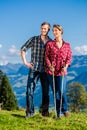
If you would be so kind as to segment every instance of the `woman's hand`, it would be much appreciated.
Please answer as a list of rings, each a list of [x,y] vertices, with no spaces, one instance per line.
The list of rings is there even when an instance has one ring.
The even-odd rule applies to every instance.
[[[63,76],[66,71],[67,73],[68,64],[64,65],[66,66],[63,66],[61,71],[62,73]]]
[[[55,70],[56,69],[52,66],[49,66],[50,71],[53,73]]]

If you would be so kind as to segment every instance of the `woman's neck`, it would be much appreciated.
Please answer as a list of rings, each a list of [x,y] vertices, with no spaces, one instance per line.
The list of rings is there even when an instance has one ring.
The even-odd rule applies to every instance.
[[[62,41],[62,39],[61,38],[57,38],[56,40],[56,44],[58,48],[61,48],[63,44]]]
[[[56,37],[56,42],[61,44],[62,42],[62,37],[58,37],[57,39]]]

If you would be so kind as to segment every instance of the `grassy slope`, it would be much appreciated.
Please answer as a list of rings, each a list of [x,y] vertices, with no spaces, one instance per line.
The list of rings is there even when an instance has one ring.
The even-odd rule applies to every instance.
[[[25,117],[25,111],[4,111],[0,110],[0,130],[87,130],[87,114],[81,113],[78,114],[72,113],[70,118],[63,117],[62,119],[55,119],[54,117],[54,113],[52,112],[50,112],[50,117],[42,117],[38,112],[32,117],[27,119],[23,118]]]

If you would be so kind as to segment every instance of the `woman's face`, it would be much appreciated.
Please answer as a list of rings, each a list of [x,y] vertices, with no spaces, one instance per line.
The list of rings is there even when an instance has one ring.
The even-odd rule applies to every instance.
[[[53,27],[52,31],[55,38],[57,38],[61,36],[61,32],[58,28],[54,27]]]

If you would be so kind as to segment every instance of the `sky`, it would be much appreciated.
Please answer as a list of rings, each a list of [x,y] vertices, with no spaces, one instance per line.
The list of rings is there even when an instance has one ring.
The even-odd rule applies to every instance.
[[[62,26],[64,31],[63,38],[65,41],[70,43],[72,49],[73,55],[87,55],[87,0],[40,0],[0,0],[0,65],[3,65],[9,63],[22,63],[21,57],[20,54],[20,49],[23,44],[30,38],[33,36],[41,35],[40,34],[40,25],[45,21],[49,22],[51,25],[51,29],[49,33],[49,35],[53,40],[54,38],[52,32],[52,28],[53,24],[58,24]],[[28,61],[30,61],[30,49],[27,54]]]

